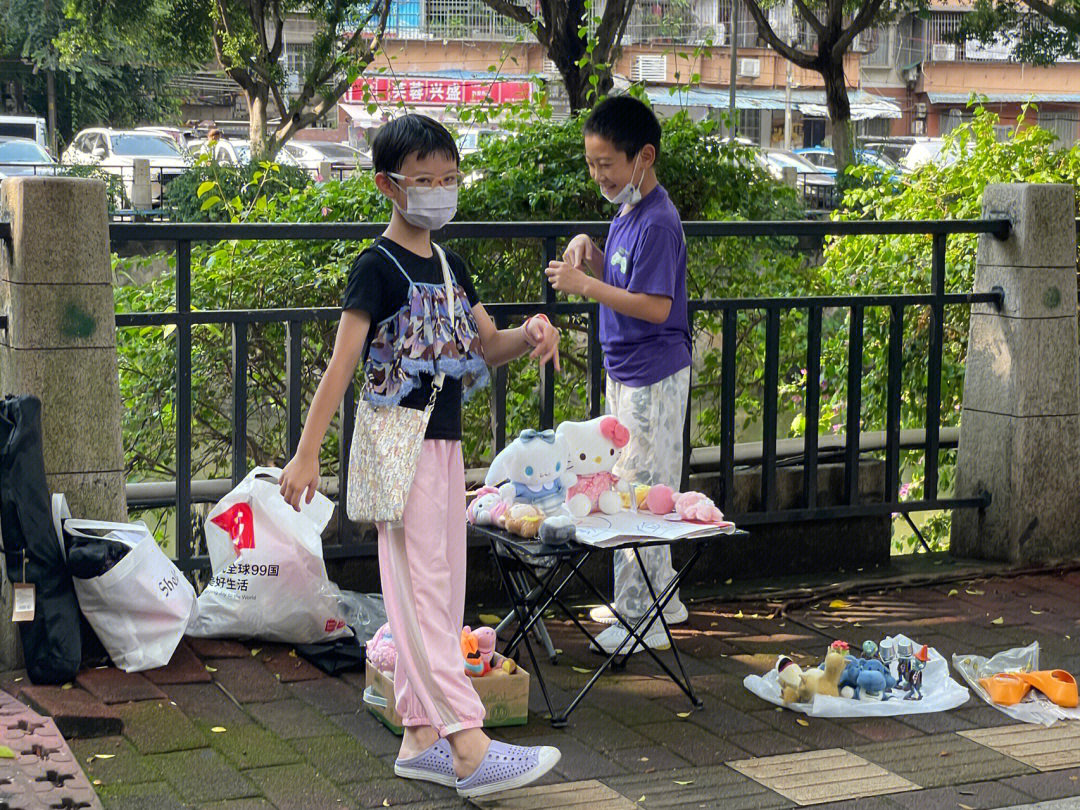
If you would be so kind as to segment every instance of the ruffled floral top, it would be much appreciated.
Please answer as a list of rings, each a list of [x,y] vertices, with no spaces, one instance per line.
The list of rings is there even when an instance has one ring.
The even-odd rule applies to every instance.
[[[393,314],[377,324],[369,346],[365,368],[368,383],[365,396],[374,405],[397,405],[409,393],[420,386],[420,374],[441,374],[462,380],[462,400],[467,401],[474,392],[488,384],[490,378],[475,320],[465,290],[453,279],[455,322],[451,329],[446,284],[415,283],[408,275],[398,260],[380,244],[378,248],[410,282],[408,302]]]

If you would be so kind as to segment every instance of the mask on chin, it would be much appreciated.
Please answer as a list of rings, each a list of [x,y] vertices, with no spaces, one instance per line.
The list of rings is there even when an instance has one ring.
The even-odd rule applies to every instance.
[[[619,206],[626,205],[635,205],[641,201],[642,197],[640,189],[640,184],[644,181],[644,171],[640,180],[635,184],[633,179],[637,171],[640,160],[640,151],[635,160],[631,175],[630,181],[617,193],[613,196],[609,196],[602,191],[602,195],[610,202]]]

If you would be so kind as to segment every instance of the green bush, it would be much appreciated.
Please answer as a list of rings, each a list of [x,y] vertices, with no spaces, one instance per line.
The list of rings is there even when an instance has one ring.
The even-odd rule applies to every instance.
[[[170,182],[165,191],[165,201],[173,221],[196,222],[229,221],[229,210],[224,207],[205,207],[197,191],[205,182],[215,182],[223,199],[236,201],[236,205],[243,208],[253,205],[260,196],[270,200],[289,195],[310,185],[313,180],[304,169],[290,165],[272,164],[276,169],[269,172],[256,162],[234,166],[213,161],[202,155],[192,167]],[[260,182],[265,176],[265,183]]]

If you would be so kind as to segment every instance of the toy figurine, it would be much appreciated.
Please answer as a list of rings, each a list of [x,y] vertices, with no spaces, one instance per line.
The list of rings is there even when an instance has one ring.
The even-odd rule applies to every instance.
[[[878,651],[878,657],[881,661],[891,673],[894,671],[893,663],[897,660],[895,642],[890,639],[885,639],[880,643]]]
[[[928,647],[924,644],[921,649],[915,655],[911,664],[911,671],[909,675],[909,692],[905,699],[908,700],[921,700],[923,696],[921,692],[923,677],[923,671],[928,661]]]
[[[873,640],[865,640],[862,645],[862,658],[866,660],[880,660],[878,656],[878,646]]]
[[[904,642],[897,642],[896,647],[898,681],[903,689],[907,690],[912,669],[913,652],[911,642],[906,641]]]

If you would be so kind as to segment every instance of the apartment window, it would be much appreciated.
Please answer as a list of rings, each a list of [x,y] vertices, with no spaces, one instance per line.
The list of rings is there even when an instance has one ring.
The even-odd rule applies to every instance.
[[[1056,134],[1058,139],[1057,146],[1066,149],[1072,147],[1077,141],[1078,116],[1076,111],[1040,111],[1038,115],[1038,125],[1043,128]]]
[[[947,134],[951,132],[963,124],[972,121],[972,114],[968,111],[957,108],[952,108],[940,116],[940,130],[942,135]]]

